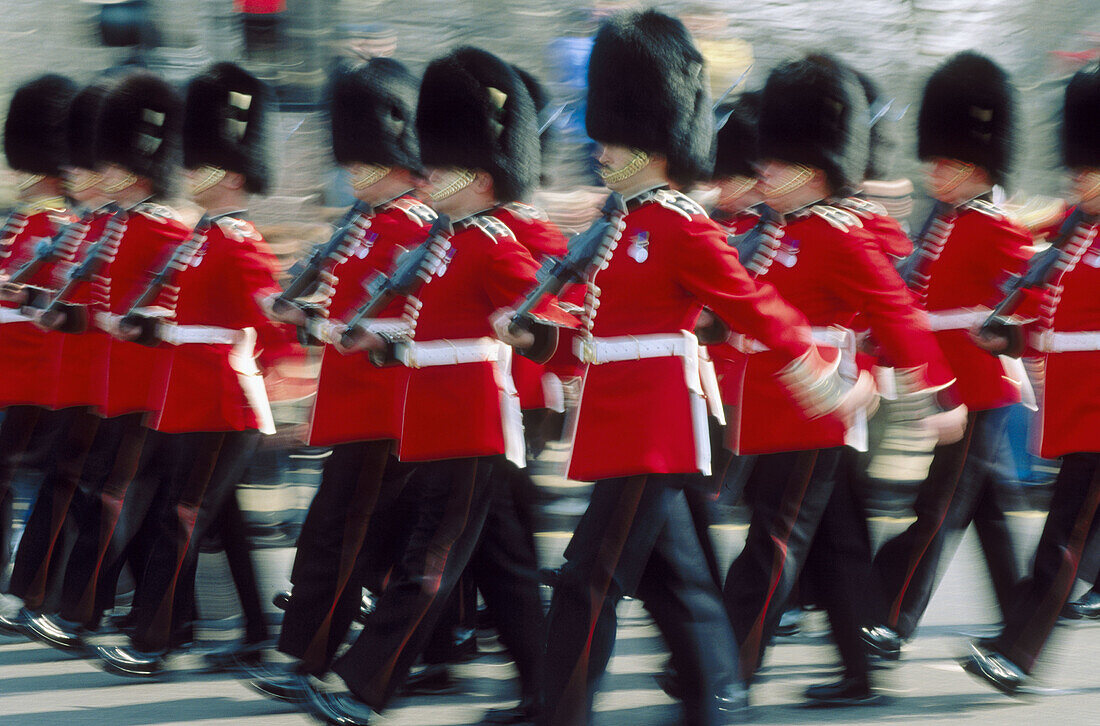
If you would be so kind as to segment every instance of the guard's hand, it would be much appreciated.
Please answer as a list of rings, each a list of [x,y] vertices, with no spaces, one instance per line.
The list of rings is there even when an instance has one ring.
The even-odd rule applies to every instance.
[[[374,353],[379,353],[385,350],[387,343],[382,337],[359,326],[349,329],[344,326],[334,327],[331,342],[340,354],[348,355],[363,352]]]
[[[498,339],[510,346],[519,350],[525,350],[532,347],[535,343],[535,337],[534,333],[512,325],[511,320],[516,311],[510,308],[500,308],[492,315],[490,320],[495,334]]]
[[[125,321],[119,320],[116,325],[112,326],[110,333],[116,338],[122,341],[129,342],[134,342],[142,335],[142,328]]]
[[[304,326],[308,320],[306,314],[299,306],[292,303],[278,301],[278,294],[272,294],[260,300],[260,305],[265,315],[273,320],[297,326]]]
[[[990,353],[997,355],[1004,353],[1009,347],[1010,342],[1007,336],[1002,335],[987,330],[982,331],[980,326],[975,326],[969,330],[969,335],[972,342],[980,348]]]
[[[945,445],[959,442],[966,431],[968,411],[966,405],[960,405],[952,409],[931,415],[921,420],[921,427],[937,438],[938,445]]]
[[[19,306],[27,305],[29,299],[29,295],[27,289],[22,285],[9,283],[5,282],[0,285],[0,301],[13,303]]]
[[[867,371],[860,371],[858,376],[852,387],[845,395],[835,412],[839,416],[846,422],[851,422],[859,412],[866,412],[868,419],[872,416],[878,405],[878,395],[873,376]]]

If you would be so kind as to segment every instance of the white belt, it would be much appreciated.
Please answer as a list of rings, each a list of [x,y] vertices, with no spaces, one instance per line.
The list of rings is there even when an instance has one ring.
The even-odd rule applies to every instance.
[[[682,357],[697,352],[697,344],[689,350],[690,344],[682,332],[674,334],[654,334],[634,336],[622,336],[586,339],[578,337],[574,339],[574,352],[577,358],[586,363],[596,365],[613,362],[664,357]]]
[[[413,331],[411,325],[407,320],[400,318],[380,318],[362,321],[359,326],[370,333],[387,335],[394,337],[411,335]],[[312,318],[307,324],[307,330],[312,337],[324,342],[333,343],[346,328],[343,322],[319,318]]]
[[[191,325],[180,325],[162,324],[157,332],[158,338],[171,345],[194,344],[220,344],[235,345],[244,340],[245,335],[242,330],[213,326]]]
[[[6,323],[25,322],[32,321],[32,318],[22,313],[20,310],[12,308],[0,308],[0,324]]]
[[[835,327],[812,327],[812,338],[815,345],[836,348],[846,348],[852,340],[850,336],[854,334],[847,328]],[[732,346],[743,353],[750,354],[768,351],[768,347],[759,341],[740,334],[735,334],[730,337],[729,341]]]
[[[1030,337],[1031,346],[1040,352],[1051,353],[1074,352],[1100,350],[1100,331],[1062,332],[1056,332],[1047,330],[1040,333],[1033,333]]]
[[[396,347],[395,355],[399,361],[407,367],[414,368],[482,362],[495,362],[501,360],[503,343],[492,338],[485,337],[476,339],[440,340],[422,342],[410,341],[399,343]]]
[[[990,311],[986,309],[972,309],[959,308],[940,311],[929,312],[930,327],[932,331],[956,330],[961,329],[965,330],[982,323],[988,318]]]

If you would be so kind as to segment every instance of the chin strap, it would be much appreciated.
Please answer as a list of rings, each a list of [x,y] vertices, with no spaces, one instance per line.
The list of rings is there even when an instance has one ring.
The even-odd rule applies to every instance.
[[[609,186],[618,184],[635,175],[647,166],[650,161],[650,157],[647,152],[638,149],[634,149],[630,160],[623,166],[618,169],[610,169],[604,166],[601,166],[598,173],[604,183]]]

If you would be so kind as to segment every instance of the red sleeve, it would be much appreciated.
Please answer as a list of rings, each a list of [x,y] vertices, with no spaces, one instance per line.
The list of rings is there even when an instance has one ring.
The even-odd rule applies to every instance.
[[[494,308],[516,306],[537,284],[536,274],[540,266],[524,246],[512,238],[502,238],[490,244],[488,255],[488,274],[486,278],[485,289]],[[559,308],[557,297],[547,296],[530,312],[533,316],[547,323],[575,328],[578,322]]]
[[[792,360],[800,357],[811,347],[809,327],[804,315],[784,300],[770,285],[753,281],[737,259],[736,251],[727,244],[725,234],[714,222],[694,220],[684,226],[682,239],[678,241],[683,251],[676,256],[678,282],[702,304],[713,311],[732,329],[758,340],[773,350],[786,352]]]
[[[296,340],[296,332],[292,326],[274,322],[264,314],[259,304],[260,300],[281,290],[277,280],[278,262],[264,239],[248,239],[232,243],[232,264],[238,280],[229,287],[233,292],[232,308],[235,319],[232,326],[240,328],[251,327],[257,330],[257,352],[262,365],[269,366],[275,361],[288,357],[299,357],[303,354]]]

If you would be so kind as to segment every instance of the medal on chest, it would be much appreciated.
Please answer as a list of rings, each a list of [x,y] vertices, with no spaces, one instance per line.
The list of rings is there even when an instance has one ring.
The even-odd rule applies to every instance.
[[[449,265],[455,254],[456,250],[454,246],[450,246],[447,250],[445,256],[440,261],[437,268],[434,273],[436,277],[441,278],[445,275],[449,267]]]
[[[377,238],[377,233],[372,232],[368,232],[357,244],[353,252],[354,256],[359,259],[364,259],[369,253],[372,248],[374,243]]]
[[[207,249],[208,243],[204,242],[195,252],[187,263],[191,268],[197,268],[201,263],[205,255]]]
[[[644,263],[648,258],[649,236],[649,232],[643,232],[638,234],[633,238],[630,246],[627,251],[627,254],[638,263]]]
[[[796,263],[800,245],[800,241],[796,239],[783,238],[776,250],[774,259],[780,264],[788,268],[793,267]]]

